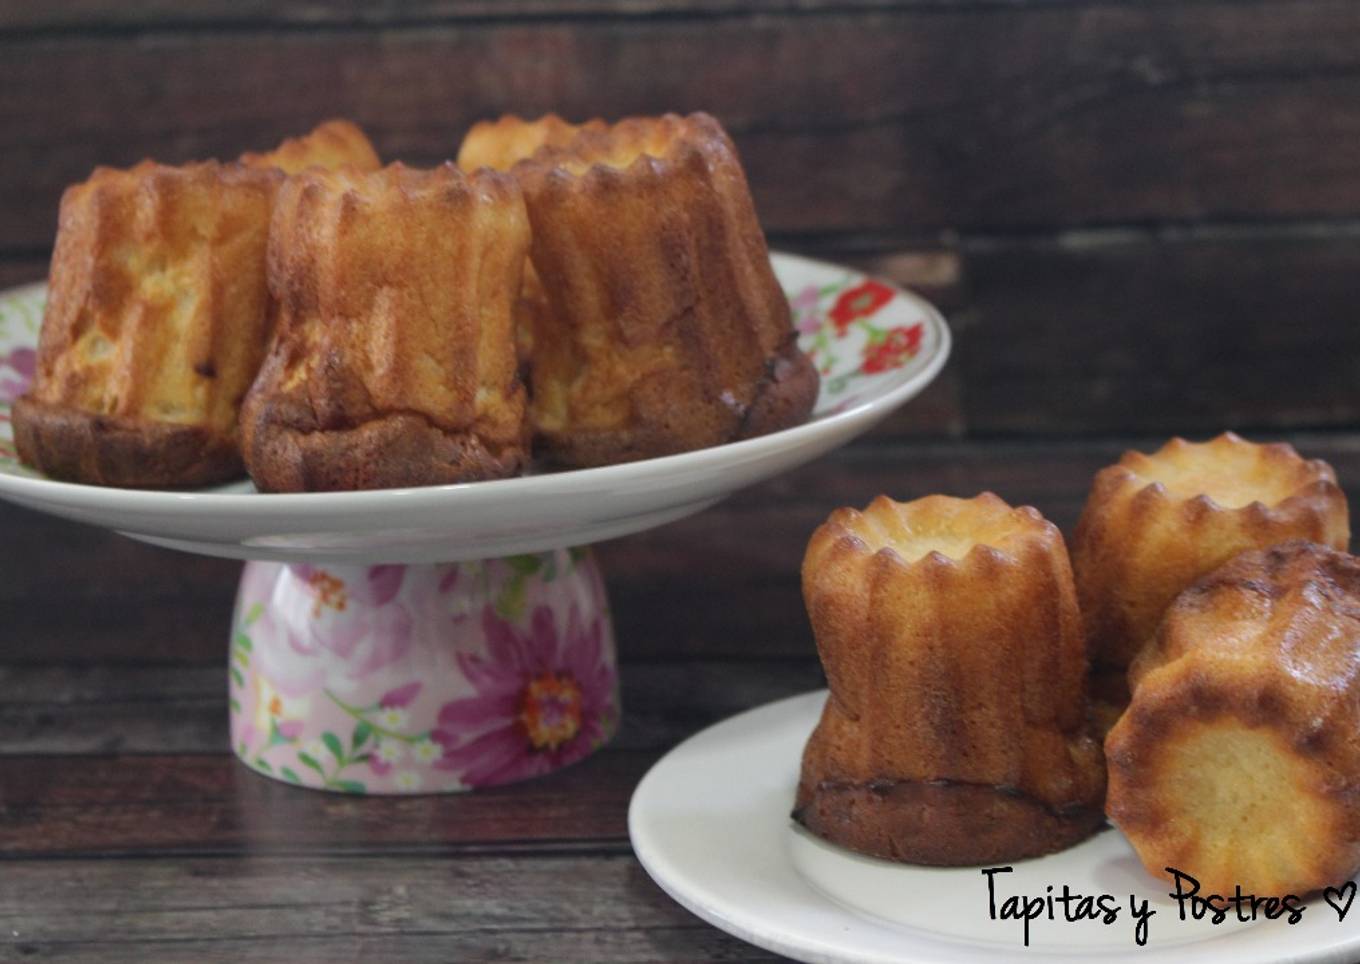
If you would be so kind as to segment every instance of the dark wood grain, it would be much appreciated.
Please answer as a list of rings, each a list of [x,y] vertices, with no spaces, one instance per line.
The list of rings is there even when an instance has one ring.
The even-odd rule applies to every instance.
[[[783,961],[692,919],[669,927],[587,929],[574,931],[500,930],[492,933],[462,932],[455,934],[386,933],[376,936],[341,932],[339,936],[295,936],[284,933],[211,938],[194,937],[151,941],[27,942],[15,937],[9,941],[18,960],[58,960],[67,964],[145,964],[149,961],[192,962],[199,964],[254,962],[277,964],[282,947],[291,962],[371,962],[446,964],[450,961],[539,961],[555,963],[573,961],[609,964],[613,962],[718,961]],[[551,888],[554,879],[545,876],[542,885]]]
[[[178,853],[247,855],[404,852],[454,855],[487,850],[604,849],[627,854],[626,811],[632,788],[660,754],[653,751],[606,750],[546,780],[462,795],[366,798],[299,790],[249,770],[228,754],[224,707],[220,707],[222,721],[212,754],[186,755],[0,757],[0,776],[6,788],[0,807],[0,857],[73,856],[103,857]]]
[[[962,416],[971,431],[985,433],[1216,432],[1228,427],[1268,434],[1289,427],[1360,427],[1360,327],[1354,323],[1360,264],[1360,236],[1156,236],[1134,232],[1128,236],[1095,235],[1044,245],[996,245],[969,252],[967,307],[956,313]]]
[[[384,155],[424,164],[451,156],[467,124],[487,114],[555,109],[574,117],[708,108],[728,124],[741,147],[766,224],[776,236],[880,230],[931,235],[950,228],[976,232],[1137,221],[1355,216],[1360,210],[1360,142],[1351,135],[1360,120],[1360,8],[1343,0],[1266,0],[1245,4],[1222,1],[1185,4],[914,5],[899,9],[776,16],[760,13],[706,19],[677,12],[662,18],[569,22],[470,21],[467,25],[307,30],[147,30],[120,41],[97,34],[16,36],[0,42],[7,78],[0,90],[0,206],[8,213],[0,250],[31,252],[50,244],[58,193],[98,163],[127,164],[145,155],[175,161],[257,148],[333,114],[350,115],[372,131]]]
[[[0,881],[0,949],[16,957],[113,961],[178,960],[580,960],[769,959],[699,922],[652,884],[630,855],[610,856],[579,857],[349,858],[252,857],[248,862],[218,859],[79,861],[6,863]],[[66,906],[76,892],[85,896],[71,914],[41,913],[37,908]]]
[[[45,255],[21,256],[0,258],[0,288],[7,288],[43,280],[47,277],[49,260]]]

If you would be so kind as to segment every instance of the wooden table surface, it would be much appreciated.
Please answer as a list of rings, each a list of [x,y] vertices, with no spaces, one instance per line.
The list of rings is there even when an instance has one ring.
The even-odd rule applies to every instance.
[[[1072,442],[929,442],[857,445],[742,494],[694,518],[600,546],[615,614],[622,663],[624,722],[612,744],[581,764],[537,781],[456,796],[356,799],[293,788],[248,771],[228,752],[225,675],[226,636],[238,565],[147,547],[108,533],[0,506],[0,626],[5,627],[0,669],[0,959],[120,961],[747,960],[768,957],[691,916],[654,886],[631,853],[625,825],[629,795],[647,768],[677,741],[737,711],[822,685],[796,582],[806,536],[831,509],[885,492],[900,498],[993,489],[1013,502],[1033,504],[1065,529],[1075,520],[1092,473],[1136,440]],[[1293,436],[1302,452],[1332,460],[1343,480],[1360,478],[1360,435]]]

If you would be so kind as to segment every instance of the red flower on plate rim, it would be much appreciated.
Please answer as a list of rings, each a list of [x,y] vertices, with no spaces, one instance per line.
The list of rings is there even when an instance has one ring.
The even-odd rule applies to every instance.
[[[914,325],[894,328],[887,331],[883,338],[866,344],[863,350],[861,371],[866,374],[877,374],[901,367],[905,362],[919,352],[923,335],[924,325],[918,322]]]
[[[828,314],[834,325],[838,337],[844,336],[852,323],[859,319],[869,317],[894,298],[895,293],[894,288],[869,278],[859,284],[842,292]]]

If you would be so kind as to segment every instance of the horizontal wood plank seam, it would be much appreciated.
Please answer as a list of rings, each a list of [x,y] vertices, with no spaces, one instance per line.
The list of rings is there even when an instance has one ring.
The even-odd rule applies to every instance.
[[[87,860],[118,861],[158,860],[169,858],[180,860],[211,860],[295,861],[301,857],[311,861],[379,860],[390,857],[419,858],[456,857],[460,859],[573,859],[584,858],[613,860],[633,856],[633,850],[626,833],[614,837],[508,839],[494,841],[445,844],[391,843],[363,846],[332,840],[313,848],[295,847],[270,847],[266,849],[251,846],[202,848],[153,845],[136,848],[82,848],[55,852],[12,850],[0,851],[0,864],[70,862]]]
[[[21,947],[82,947],[160,945],[179,946],[193,944],[227,945],[266,942],[277,944],[281,941],[300,938],[334,940],[377,939],[396,937],[446,937],[454,933],[458,935],[565,934],[588,934],[602,931],[647,934],[675,933],[682,934],[710,932],[711,926],[696,918],[692,924],[638,924],[564,925],[554,924],[538,927],[516,924],[499,927],[481,927],[449,929],[413,928],[403,926],[398,932],[378,928],[368,931],[329,930],[324,934],[299,935],[296,931],[285,931],[239,935],[197,935],[178,937],[139,935],[123,940],[110,938],[68,939],[42,937],[33,939],[18,938],[11,941]],[[350,906],[342,902],[299,905],[305,907]],[[17,922],[33,915],[15,915]],[[741,959],[724,957],[725,960]]]
[[[224,18],[210,17],[199,19],[162,15],[160,20],[98,19],[4,27],[4,13],[0,10],[0,41],[61,38],[100,39],[176,34],[321,33],[329,30],[337,33],[423,31],[447,27],[518,25],[604,24],[682,21],[702,23],[720,20],[745,20],[779,18],[808,19],[841,16],[911,14],[1006,13],[1072,9],[1241,6],[1285,6],[1281,0],[1147,0],[909,0],[818,5],[816,0],[789,0],[785,3],[666,9],[664,2],[605,10],[591,4],[570,11],[540,7],[520,12],[487,13],[482,8],[470,13],[389,18],[357,16],[307,19],[301,16]]]

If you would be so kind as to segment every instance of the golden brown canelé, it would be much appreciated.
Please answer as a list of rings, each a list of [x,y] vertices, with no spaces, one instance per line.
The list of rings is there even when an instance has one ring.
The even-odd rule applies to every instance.
[[[13,408],[15,444],[24,462],[57,479],[112,486],[174,486],[214,483],[242,474],[237,438],[237,408],[257,370],[267,340],[266,239],[272,201],[283,175],[279,172],[211,161],[174,168],[146,161],[126,170],[98,168],[86,182],[68,188],[62,199],[34,386]]]
[[[271,323],[264,260],[273,198],[285,173],[301,167],[351,162],[376,168],[379,163],[362,131],[348,122],[333,120],[267,154],[247,154],[235,165],[210,161],[175,167],[145,161],[128,170],[102,168],[63,195],[34,388],[14,409],[15,441],[23,461],[54,477],[93,484],[139,487],[201,485],[239,477],[244,471],[239,450],[238,408],[264,357]]]
[[[249,474],[261,490],[278,492],[363,489],[454,483],[514,475],[526,460],[525,391],[517,373],[512,311],[529,243],[529,225],[518,186],[512,178],[486,169],[466,176],[450,163],[426,172],[395,163],[375,173],[311,170],[290,178],[279,193],[268,246],[269,288],[278,306],[277,330],[266,361],[241,411],[243,449]]]
[[[532,157],[515,165],[512,172],[522,185],[532,227],[531,285],[520,302],[530,365],[530,411],[537,451],[548,461],[567,466],[591,466],[673,454],[776,431],[807,419],[819,389],[816,371],[797,345],[787,300],[776,279],[736,150],[718,122],[704,113],[685,117],[631,118],[610,126],[586,125],[558,147],[548,138]]]
[[[306,135],[286,139],[271,151],[263,153],[246,153],[241,156],[240,161],[250,167],[277,168],[290,176],[314,166],[332,169],[347,165],[366,171],[376,171],[383,165],[365,133],[355,123],[341,119],[334,119],[320,124]]]
[[[941,865],[970,865],[1037,856],[1071,846],[1101,826],[1105,776],[1101,749],[1088,730],[1085,684],[1085,648],[1067,554],[1060,532],[1033,508],[1014,508],[986,492],[970,501],[935,495],[902,504],[880,496],[863,512],[840,508],[812,535],[802,567],[804,597],[831,694],[805,750],[793,819],[821,837],[861,853],[904,862]]]
[[[1349,542],[1348,506],[1331,467],[1321,460],[1304,460],[1288,444],[1253,444],[1227,432],[1204,444],[1174,438],[1151,456],[1133,450],[1098,473],[1075,532],[1072,559],[1093,662],[1098,669],[1121,673],[1154,633],[1164,611],[1182,590],[1242,551],[1302,538],[1345,550]]]
[[[1360,559],[1323,546],[1300,541],[1243,553],[1180,594],[1131,669],[1132,701],[1105,741],[1109,767],[1108,815],[1126,835],[1149,872],[1164,877],[1171,866],[1198,879],[1203,893],[1233,894],[1235,885],[1257,895],[1303,894],[1347,881],[1360,867],[1360,697]]]

